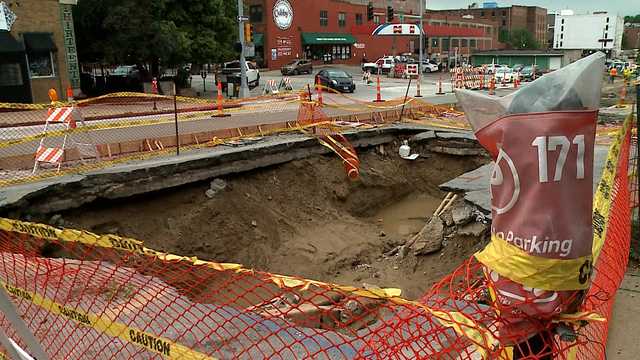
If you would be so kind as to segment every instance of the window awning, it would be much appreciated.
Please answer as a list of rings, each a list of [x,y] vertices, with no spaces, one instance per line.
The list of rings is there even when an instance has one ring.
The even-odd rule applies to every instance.
[[[8,53],[23,52],[24,48],[23,44],[14,38],[9,32],[5,31],[0,31],[0,53]]]
[[[29,51],[53,51],[58,50],[54,42],[50,33],[24,33],[23,37],[26,48]]]
[[[263,46],[264,42],[264,35],[261,33],[254,33],[253,36],[253,44],[256,46]]]
[[[356,39],[350,34],[334,33],[302,33],[302,40],[303,44],[309,45],[330,44],[352,44],[356,43]]]

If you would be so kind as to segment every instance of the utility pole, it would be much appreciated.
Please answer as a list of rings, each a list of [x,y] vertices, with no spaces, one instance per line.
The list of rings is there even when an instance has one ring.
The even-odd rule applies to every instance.
[[[419,38],[420,43],[419,52],[419,74],[418,81],[422,80],[421,79],[423,63],[423,41],[424,43],[423,35],[424,37],[423,30],[423,23],[424,7],[426,0],[417,0],[419,1],[420,23],[420,30],[419,28],[420,34]]]
[[[247,83],[247,73],[245,54],[244,29],[244,9],[243,0],[238,0],[238,15],[239,37],[239,41],[241,45],[240,56],[241,82],[239,92],[239,98],[247,98],[249,91]]]

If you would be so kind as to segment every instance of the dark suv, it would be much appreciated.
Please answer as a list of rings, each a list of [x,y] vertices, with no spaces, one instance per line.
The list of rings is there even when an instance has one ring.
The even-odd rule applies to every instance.
[[[312,64],[310,60],[299,59],[291,62],[283,66],[281,70],[282,75],[297,75],[302,73],[311,74],[313,70]]]

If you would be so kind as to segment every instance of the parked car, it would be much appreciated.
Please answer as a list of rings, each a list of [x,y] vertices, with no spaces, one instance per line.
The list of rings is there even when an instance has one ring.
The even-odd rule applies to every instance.
[[[522,78],[522,80],[526,80],[529,81],[533,80],[534,68],[534,66],[530,65],[526,65],[528,66],[525,66],[521,69],[520,74]],[[535,67],[535,78],[541,77],[543,74],[542,69],[541,71],[540,67]]]
[[[221,70],[216,75],[216,82],[220,81],[225,91],[229,83],[233,83],[236,87],[240,85],[240,74],[241,72],[239,60],[228,62],[223,64]],[[247,82],[249,88],[252,89],[259,86],[260,76],[259,71],[253,63],[246,61],[245,64],[246,68]]]
[[[517,64],[512,67],[513,72],[517,72],[522,71],[522,69],[526,66],[523,64]]]
[[[281,67],[281,71],[282,75],[296,75],[304,73],[311,74],[313,70],[312,64],[310,60],[302,59],[297,59]]]
[[[509,66],[508,65],[492,64],[487,64],[486,67],[487,70],[486,71],[487,74],[491,74],[495,73],[498,69],[505,68],[509,68]]]
[[[436,72],[440,70],[439,66],[435,61],[431,60],[428,60],[424,59],[422,64],[423,72],[426,73]]]
[[[512,81],[514,76],[513,77],[513,73],[512,69],[503,67],[502,68],[498,68],[495,73],[496,82],[499,83],[505,82],[507,83]]]
[[[315,76],[316,82],[322,85],[341,92],[347,92],[354,93],[356,86],[351,75],[342,70],[334,69],[323,69]]]
[[[396,61],[395,57],[390,56],[386,56],[377,60],[375,63],[365,63],[361,66],[363,71],[368,71],[373,74],[375,74],[379,71],[384,74],[384,73],[388,73],[394,68]]]

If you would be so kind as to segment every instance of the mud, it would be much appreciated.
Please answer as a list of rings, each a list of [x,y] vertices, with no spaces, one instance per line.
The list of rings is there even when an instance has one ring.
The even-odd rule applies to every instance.
[[[66,226],[85,229],[98,233],[113,233],[142,240],[150,247],[169,252],[220,262],[232,262],[262,270],[331,282],[361,286],[365,283],[385,287],[402,288],[404,297],[417,298],[434,282],[449,272],[483,245],[479,238],[472,236],[454,236],[447,239],[445,247],[438,253],[428,256],[387,256],[383,255],[404,242],[413,234],[418,232],[446,195],[437,188],[439,184],[486,163],[488,159],[478,156],[455,156],[430,153],[425,149],[415,148],[422,156],[416,161],[401,160],[397,154],[399,143],[386,145],[383,156],[379,149],[360,151],[361,177],[357,182],[346,179],[341,161],[335,156],[319,156],[223,179],[227,186],[210,197],[204,195],[210,187],[209,181],[118,201],[98,202],[62,214]]]

